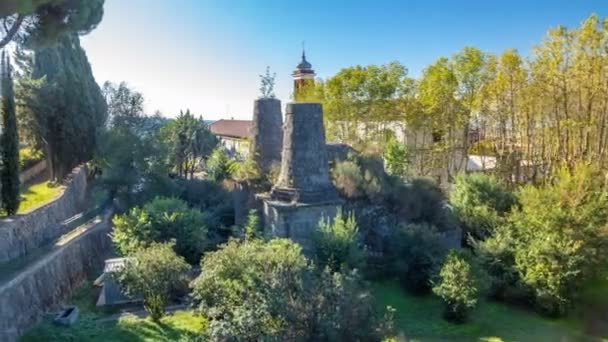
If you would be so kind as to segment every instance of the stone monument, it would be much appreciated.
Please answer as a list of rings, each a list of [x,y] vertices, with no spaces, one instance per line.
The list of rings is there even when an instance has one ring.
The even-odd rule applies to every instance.
[[[290,238],[302,245],[305,250],[311,249],[310,239],[313,232],[322,218],[333,218],[340,207],[342,202],[329,176],[329,168],[327,160],[322,108],[320,103],[288,103],[286,109],[285,121],[283,129],[283,147],[279,179],[272,189],[269,196],[263,200],[264,204],[264,221],[267,232],[272,236]]]
[[[270,172],[273,165],[280,164],[283,139],[281,104],[280,100],[273,98],[262,98],[254,101],[254,106],[253,121],[251,131],[251,139],[250,152],[252,157],[256,162],[264,173]]]

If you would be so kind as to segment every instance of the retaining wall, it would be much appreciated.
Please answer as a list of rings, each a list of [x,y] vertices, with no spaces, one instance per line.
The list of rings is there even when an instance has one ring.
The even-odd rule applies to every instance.
[[[32,265],[7,283],[0,285],[0,341],[7,342],[15,341],[27,330],[40,320],[47,312],[57,309],[59,304],[71,296],[87,277],[90,271],[102,267],[104,260],[111,248],[111,242],[108,235],[111,228],[111,212],[106,212],[102,218],[91,224],[77,229],[63,242],[59,241],[54,250]]]
[[[61,224],[83,210],[85,203],[87,183],[87,173],[85,167],[78,167],[66,178],[64,191],[57,199],[26,214],[0,219],[0,262],[5,262],[26,255],[31,251],[57,238],[66,233],[66,224]]]

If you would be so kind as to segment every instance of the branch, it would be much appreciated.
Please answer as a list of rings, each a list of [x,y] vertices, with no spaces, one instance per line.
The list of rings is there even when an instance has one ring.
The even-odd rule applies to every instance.
[[[8,43],[10,43],[19,30],[23,21],[25,17],[23,15],[19,14],[16,19],[11,28],[7,30],[6,35],[1,41],[0,39],[0,49],[4,48]]]

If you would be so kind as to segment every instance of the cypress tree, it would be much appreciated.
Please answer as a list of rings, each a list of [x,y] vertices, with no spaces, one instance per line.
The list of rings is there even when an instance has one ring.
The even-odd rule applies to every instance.
[[[13,85],[9,56],[3,51],[2,56],[0,75],[2,101],[1,105],[2,123],[2,134],[0,138],[1,152],[1,165],[0,174],[2,207],[8,215],[13,215],[18,211],[20,200],[19,185],[19,144]]]

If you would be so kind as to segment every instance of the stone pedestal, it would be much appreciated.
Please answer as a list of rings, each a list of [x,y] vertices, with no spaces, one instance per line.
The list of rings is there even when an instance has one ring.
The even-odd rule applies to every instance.
[[[283,128],[283,148],[281,162],[281,172],[277,184],[273,187],[269,196],[262,198],[264,210],[264,221],[267,232],[269,236],[290,238],[302,245],[305,251],[312,250],[311,239],[314,231],[322,218],[333,219],[342,203],[335,188],[330,180],[324,132],[322,106],[317,103],[291,103],[286,106],[285,122]]]
[[[312,242],[312,234],[316,230],[321,219],[333,219],[341,207],[341,202],[320,204],[289,203],[267,199],[263,201],[264,222],[266,230],[266,234],[272,237],[289,238],[300,244],[305,252],[313,250],[314,246]]]
[[[264,173],[270,172],[273,164],[280,165],[283,139],[283,132],[282,128],[283,120],[281,110],[281,102],[277,99],[269,98],[255,100],[254,105],[253,121],[251,135],[252,139],[250,147],[250,154],[260,167]]]
[[[284,128],[283,149],[281,163],[281,170],[277,184],[272,189],[271,198],[278,201],[314,204],[324,202],[332,202],[338,199],[338,194],[329,177],[329,168],[327,159],[322,108],[320,103],[289,103],[286,107],[286,111]]]

